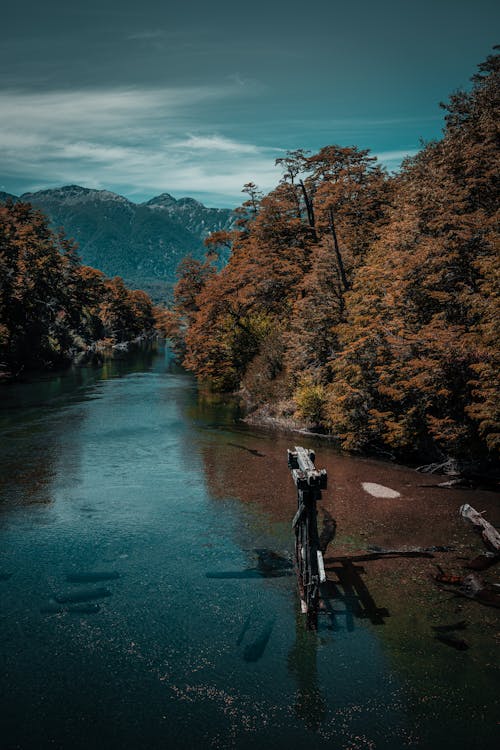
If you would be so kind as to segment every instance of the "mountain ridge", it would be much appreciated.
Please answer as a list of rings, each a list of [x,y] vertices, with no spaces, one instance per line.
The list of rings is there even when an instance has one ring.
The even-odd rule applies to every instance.
[[[232,209],[209,208],[189,196],[177,199],[166,192],[140,203],[135,203],[117,193],[74,185],[65,186],[24,193],[20,196],[0,192],[0,201],[22,201],[29,202],[48,216],[52,228],[57,231],[62,227],[66,235],[76,241],[83,263],[95,267],[110,276],[121,275],[127,284],[147,291],[155,301],[159,302],[170,296],[178,264],[188,253],[201,260],[205,252],[203,241],[211,232],[233,227],[234,213]]]

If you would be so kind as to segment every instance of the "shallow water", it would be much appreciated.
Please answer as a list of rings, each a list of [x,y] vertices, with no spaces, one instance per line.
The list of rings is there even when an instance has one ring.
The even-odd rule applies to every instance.
[[[1,426],[0,578],[1,748],[296,748],[313,748],[398,750],[402,748],[493,748],[498,740],[496,707],[498,611],[439,591],[430,579],[437,563],[454,571],[481,550],[481,543],[457,517],[458,505],[468,501],[498,523],[498,499],[493,493],[425,488],[435,480],[402,467],[339,455],[327,442],[248,430],[238,422],[235,407],[205,399],[189,376],[177,368],[167,352],[134,354],[98,369],[85,368],[2,389]],[[285,450],[296,442],[316,449],[318,466],[327,468],[330,481],[322,505],[337,520],[337,534],[325,558],[329,583],[317,634],[305,631],[294,580],[287,563],[294,544],[290,525],[296,506]],[[453,545],[454,552],[375,560],[366,550],[371,544],[385,547]],[[433,627],[467,621],[459,635],[471,644],[463,653],[436,639]],[[374,495],[362,488],[363,483],[392,490]]]

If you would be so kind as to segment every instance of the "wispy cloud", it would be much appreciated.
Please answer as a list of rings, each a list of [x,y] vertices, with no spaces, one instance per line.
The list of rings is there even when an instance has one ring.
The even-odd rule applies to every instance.
[[[381,151],[375,154],[379,161],[390,170],[394,170],[398,169],[405,158],[413,156],[419,151],[414,148],[409,148],[407,149]]]
[[[5,114],[0,122],[0,157],[4,182],[24,183],[30,189],[75,181],[90,187],[105,187],[139,195],[167,190],[176,193],[199,195],[216,193],[225,197],[226,204],[234,205],[240,202],[241,186],[252,179],[264,189],[271,189],[277,178],[272,149],[227,137],[214,131],[205,132],[193,128],[204,108],[218,110],[222,101],[235,96],[235,85],[228,84],[218,87],[196,87],[138,90],[126,88],[38,93],[15,91],[0,93],[0,108]]]
[[[107,188],[140,198],[164,191],[201,198],[212,204],[236,205],[241,201],[241,187],[251,180],[266,192],[277,183],[280,173],[274,166],[275,157],[282,155],[284,149],[273,146],[266,138],[266,145],[233,136],[226,123],[221,123],[221,112],[253,94],[248,88],[227,79],[219,85],[138,89],[130,87],[39,92],[16,90],[0,92],[0,148],[1,180],[13,192],[21,185],[20,192],[65,183],[80,183],[88,187]],[[398,169],[403,158],[417,152],[415,148],[380,151],[375,155],[391,170]]]
[[[162,29],[155,29],[153,30],[146,30],[135,32],[130,34],[125,37],[127,40],[138,41],[146,41],[153,40],[162,39],[166,37],[166,32]]]
[[[255,145],[251,144],[243,143],[220,136],[216,135],[206,136],[194,135],[190,134],[188,138],[175,144],[177,147],[197,150],[214,151],[234,153],[251,153],[253,154],[258,153],[259,149]]]

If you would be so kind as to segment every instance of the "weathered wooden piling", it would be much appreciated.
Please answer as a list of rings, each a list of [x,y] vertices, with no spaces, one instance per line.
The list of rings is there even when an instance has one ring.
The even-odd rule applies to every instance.
[[[297,491],[297,510],[291,524],[296,536],[295,551],[295,565],[302,611],[307,617],[307,628],[317,629],[317,618],[320,594],[320,584],[326,581],[326,578],[317,525],[317,501],[321,499],[321,491],[327,487],[327,473],[325,469],[319,470],[314,466],[315,453],[297,445],[294,450],[288,450],[288,463]]]

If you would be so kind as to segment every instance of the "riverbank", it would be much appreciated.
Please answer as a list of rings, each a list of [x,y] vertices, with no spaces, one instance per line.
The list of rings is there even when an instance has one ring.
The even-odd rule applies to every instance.
[[[401,455],[381,447],[372,447],[372,449],[367,448],[362,452],[355,453],[347,451],[348,454],[372,457],[385,461],[404,464],[424,474],[448,477],[447,481],[440,482],[436,480],[436,487],[484,488],[494,490],[500,489],[500,463],[493,458],[471,460],[442,455],[439,459],[429,462],[430,456],[425,454],[408,456],[407,452]],[[325,431],[318,431],[317,427],[299,419],[289,401],[284,404],[271,405],[265,404],[245,415],[241,420],[247,425],[279,432],[314,437],[342,451],[340,438]]]

